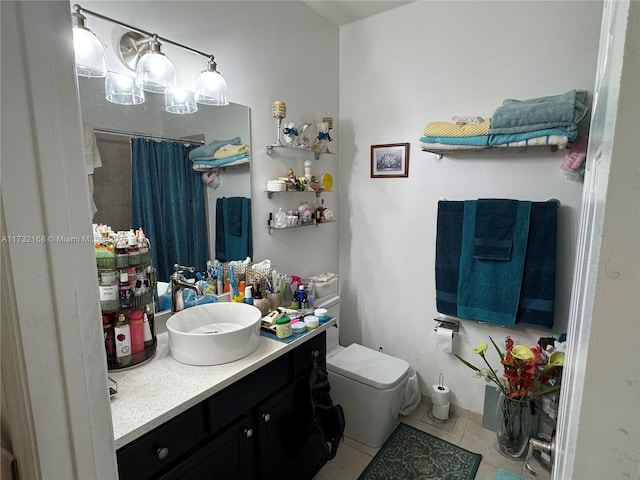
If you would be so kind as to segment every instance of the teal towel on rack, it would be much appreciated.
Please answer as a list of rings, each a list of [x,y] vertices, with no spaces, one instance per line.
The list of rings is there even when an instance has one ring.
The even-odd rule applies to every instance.
[[[243,197],[217,198],[216,207],[216,259],[222,262],[226,262],[234,260],[243,260],[247,257],[252,257],[253,253],[251,219],[251,199]]]
[[[508,327],[515,326],[523,275],[528,237],[531,206],[531,202],[525,201],[518,202],[511,257],[510,261],[490,261],[474,258],[473,249],[475,234],[477,201],[471,200],[464,202],[464,213],[457,302],[458,317],[499,324]]]
[[[531,209],[529,234],[520,299],[517,317],[517,324],[528,325],[541,328],[553,328],[554,318],[557,221],[558,203],[553,201],[546,202],[532,202]]]
[[[437,311],[448,315],[457,316],[457,298],[459,274],[460,256],[462,240],[462,230],[464,210],[464,201],[452,201],[440,200],[438,204],[436,239],[435,272],[436,300]]]
[[[473,249],[473,256],[477,259],[499,261],[509,261],[511,257],[512,247],[518,208],[518,201],[505,199],[479,199],[477,203]]]

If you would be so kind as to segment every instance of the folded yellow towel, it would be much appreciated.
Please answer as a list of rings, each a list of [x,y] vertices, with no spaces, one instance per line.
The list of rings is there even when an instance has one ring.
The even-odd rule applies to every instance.
[[[233,145],[229,144],[219,148],[219,149],[214,152],[214,159],[219,159],[230,158],[228,157],[249,153],[249,146],[244,144],[240,145]]]
[[[436,122],[432,122],[426,125],[423,136],[436,137],[466,137],[482,135],[488,135],[490,126],[490,118],[489,118],[478,124],[468,123]]]

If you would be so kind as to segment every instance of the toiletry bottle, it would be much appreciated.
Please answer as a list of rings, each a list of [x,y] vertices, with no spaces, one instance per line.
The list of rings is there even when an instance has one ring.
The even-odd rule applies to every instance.
[[[136,266],[140,264],[140,253],[138,248],[138,244],[136,236],[132,229],[130,230],[128,236],[128,247],[127,245],[128,261],[129,265]]]
[[[288,316],[284,316],[276,321],[276,336],[281,339],[291,337],[292,335],[291,321]]]
[[[140,256],[140,263],[145,264],[150,263],[150,255],[148,242],[142,228],[139,227],[137,237],[138,248]]]
[[[131,358],[131,351],[130,328],[129,324],[124,314],[125,313],[120,313],[114,328],[116,355],[117,361],[120,366],[126,366],[130,364]]]
[[[145,307],[144,313],[145,335],[144,339],[145,341],[145,348],[153,344],[153,339],[155,335],[155,319],[153,311],[151,305],[147,304]],[[146,325],[148,325],[149,331],[147,335],[146,329]]]
[[[298,308],[298,309],[302,309],[303,308],[303,304],[305,301],[305,296],[306,298],[304,287],[303,285],[299,285],[298,289],[296,292],[296,300]]]
[[[252,286],[246,286],[244,292],[244,298],[243,302],[247,304],[252,305],[254,304],[252,294]]]
[[[136,268],[134,267],[130,267],[127,272],[128,274],[128,279],[129,283],[132,288],[136,285],[137,275]]]
[[[119,299],[121,308],[129,308],[131,305],[131,287],[128,279],[128,275],[126,271],[121,271],[120,275],[119,292]]]
[[[127,246],[126,240],[123,235],[119,234],[116,243],[116,268],[127,268],[129,264]]]
[[[148,312],[150,310],[149,305],[145,305],[145,310],[143,314],[143,335],[144,347],[147,348],[153,344],[153,335],[152,335]]]
[[[136,354],[144,350],[144,326],[143,313],[141,309],[135,309],[130,312],[129,322],[130,328],[131,350],[131,354]]]
[[[105,347],[106,354],[108,358],[115,358],[116,356],[115,336],[113,320],[112,315],[102,315],[103,328]]]
[[[99,277],[99,293],[102,311],[114,311],[118,309],[120,305],[119,303],[118,282],[115,270],[108,270],[104,271],[101,271]]]
[[[307,297],[308,307],[312,309],[313,309],[315,305],[314,300],[315,300],[314,295],[314,286],[313,281],[310,281],[307,287]]]

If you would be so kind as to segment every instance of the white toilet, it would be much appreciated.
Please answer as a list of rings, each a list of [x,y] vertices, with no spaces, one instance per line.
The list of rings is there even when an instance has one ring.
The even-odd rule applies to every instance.
[[[359,442],[375,448],[380,447],[399,423],[398,413],[403,404],[410,376],[415,374],[406,361],[357,344],[352,344],[347,347],[339,346],[339,328],[328,328],[327,333],[327,368],[333,402],[342,406],[345,417],[345,435]],[[322,307],[327,308],[329,315],[338,318],[339,296],[323,303]],[[419,392],[413,392],[415,396],[419,399]]]

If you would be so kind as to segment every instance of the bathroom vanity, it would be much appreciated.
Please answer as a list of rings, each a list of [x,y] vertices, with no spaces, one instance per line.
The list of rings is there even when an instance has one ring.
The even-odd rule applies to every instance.
[[[336,323],[332,320],[288,344],[263,337],[256,351],[244,358],[227,364],[205,367],[186,366],[170,357],[167,333],[158,334],[158,349],[156,355],[149,363],[125,372],[111,372],[110,376],[118,381],[118,392],[112,399],[112,413],[119,474],[120,479],[199,479],[211,477],[229,479],[243,479],[304,478],[302,465],[296,464],[296,452],[304,441],[311,416],[309,377],[315,361],[324,367],[326,351],[326,330]]]

